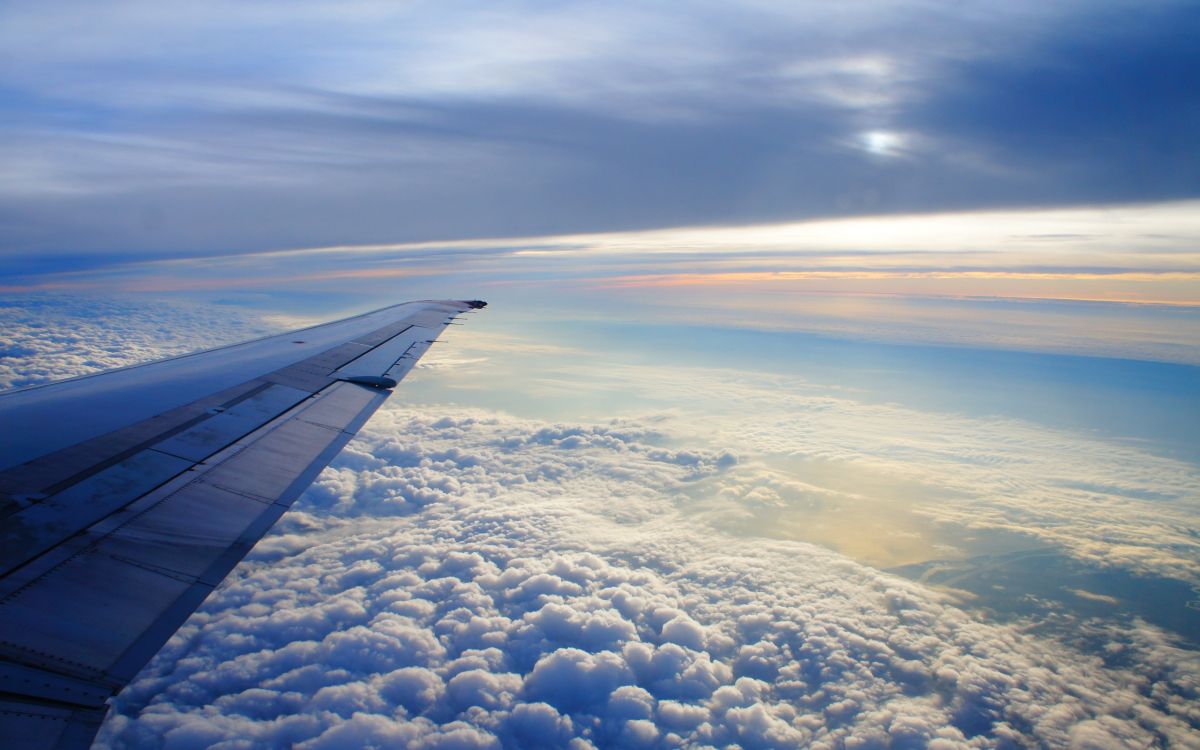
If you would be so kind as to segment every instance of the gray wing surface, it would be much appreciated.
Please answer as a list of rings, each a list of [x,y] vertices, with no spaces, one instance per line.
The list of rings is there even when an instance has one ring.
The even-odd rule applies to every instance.
[[[312,328],[153,363],[0,394],[0,745],[25,750],[88,748],[107,710],[107,700],[127,684],[348,442],[456,315],[484,306],[484,302],[449,300],[407,303]]]

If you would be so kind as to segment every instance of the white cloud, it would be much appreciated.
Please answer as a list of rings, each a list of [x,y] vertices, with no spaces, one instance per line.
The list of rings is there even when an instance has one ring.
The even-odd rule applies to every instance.
[[[1010,420],[918,411],[893,404],[870,404],[798,381],[743,372],[594,363],[577,351],[577,361],[540,374],[586,393],[600,379],[635,402],[648,391],[660,394],[656,414],[595,421],[523,418],[488,409],[428,404],[405,406],[394,399],[117,700],[99,739],[100,748],[528,747],[812,746],[817,747],[1189,746],[1198,740],[1200,659],[1150,624],[1083,621],[1070,644],[1016,624],[982,621],[948,594],[875,570],[812,543],[747,535],[745,520],[780,511],[861,518],[896,505],[918,518],[990,528],[1019,527],[1096,564],[1194,579],[1197,560],[1180,540],[1196,525],[1196,469],[1125,445]],[[493,352],[456,337],[455,361],[436,369],[445,396],[459,379],[519,377],[520,347],[509,347],[510,366]],[[113,361],[150,353],[159,321],[183,322],[190,313],[139,314],[131,308]],[[58,316],[39,337],[35,313],[21,315],[41,352],[75,319]],[[868,490],[845,486],[845,476],[882,477],[897,491],[872,505]],[[235,316],[208,329],[196,317],[195,335],[235,337],[243,323]],[[100,337],[79,336],[71,366],[86,368]]]
[[[438,371],[439,398],[468,395],[456,385],[490,379],[497,391],[534,400],[547,394],[527,372],[566,390],[560,398],[596,400],[609,390],[629,404],[653,404],[655,418],[607,426],[609,431],[629,437],[621,451],[652,455],[670,444],[670,461],[682,466],[696,461],[691,479],[709,478],[706,483],[685,485],[690,513],[723,530],[806,539],[832,545],[883,566],[930,558],[930,547],[942,545],[945,558],[974,553],[970,538],[978,532],[1020,534],[1028,548],[1041,544],[1064,550],[1086,564],[1200,582],[1200,559],[1191,541],[1200,530],[1200,472],[1194,464],[1156,454],[1140,444],[1008,418],[938,411],[870,400],[852,389],[828,387],[794,377],[730,369],[619,363],[609,353],[546,357],[528,356],[510,341],[493,346],[484,332],[465,331],[454,338],[455,357],[478,355],[492,359]],[[541,441],[581,441],[596,446],[613,437],[589,434],[590,427],[531,428]],[[625,502],[608,506],[608,513],[646,517],[644,506]],[[425,497],[429,490],[423,487],[409,498]],[[688,438],[672,442],[664,432]]]
[[[284,330],[287,319],[265,319],[237,308],[214,305],[192,305],[176,302],[126,301],[103,296],[77,298],[54,295],[23,295],[0,302],[0,328],[5,332],[0,347],[0,390],[74,377],[245,340]]]
[[[1188,708],[1200,663],[1147,628],[1103,633],[1104,642],[1142,666],[1142,674],[1016,627],[983,623],[918,584],[875,571],[811,544],[730,537],[689,512],[688,490],[707,483],[733,482],[743,469],[705,448],[668,450],[659,425],[556,424],[455,407],[386,408],[281,526],[275,540],[302,536],[304,548],[262,544],[121,697],[102,736],[102,748],[181,746],[193,741],[243,747],[336,747],[402,744],[419,747],[567,746],[572,739],[596,746],[663,747],[698,745],[851,747],[876,746],[995,747],[1005,743],[1106,746],[1194,741],[1195,709]]]

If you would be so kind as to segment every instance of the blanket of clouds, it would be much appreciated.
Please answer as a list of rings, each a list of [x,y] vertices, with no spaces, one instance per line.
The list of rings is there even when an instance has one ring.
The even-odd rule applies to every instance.
[[[1200,657],[1169,632],[1141,619],[1089,617],[1056,610],[1060,628],[978,609],[967,592],[934,588],[864,565],[845,529],[811,543],[787,525],[860,525],[864,545],[888,545],[863,519],[899,507],[888,519],[902,558],[904,536],[958,528],[937,537],[948,555],[972,533],[1016,528],[1087,563],[1195,582],[1196,467],[1124,444],[1011,419],[917,410],[759,372],[598,360],[610,356],[473,332],[468,326],[418,371],[117,701],[96,745],[103,748],[616,747],[1080,747],[1190,747],[1200,741]],[[245,311],[97,300],[75,305],[11,306],[7,315],[35,353],[10,362],[14,380],[120,364],[281,325]],[[612,389],[641,406],[668,381],[671,393],[620,418],[571,419],[512,400],[520,416],[471,395],[490,379],[502,392],[510,384],[568,399]],[[830,465],[901,488],[879,499],[847,489]],[[86,309],[108,311],[105,336],[87,336],[79,321]],[[163,326],[181,333],[156,351]]]
[[[690,516],[688,489],[736,471],[736,458],[723,451],[672,448],[657,427],[629,420],[602,424],[553,424],[458,407],[387,408],[309,492],[304,502],[209,601],[119,700],[100,746],[124,747],[576,747],[1003,747],[1032,745],[1090,747],[1187,746],[1197,740],[1200,661],[1149,627],[1094,629],[1105,650],[1090,654],[1004,625],[980,622],[945,596],[808,544],[733,538]]]
[[[33,385],[209,348],[223,344],[259,337],[282,330],[280,325],[260,315],[251,315],[236,309],[210,305],[189,306],[178,302],[129,301],[103,296],[75,299],[45,295],[0,301],[0,328],[5,332],[0,344],[0,390]]]

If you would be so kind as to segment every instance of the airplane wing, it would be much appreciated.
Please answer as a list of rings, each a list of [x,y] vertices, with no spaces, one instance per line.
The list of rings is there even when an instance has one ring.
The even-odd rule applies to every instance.
[[[107,710],[106,701],[127,684],[348,442],[456,315],[485,305],[478,301],[434,301],[402,304],[328,324],[166,360],[0,394],[0,741],[6,748],[26,750],[88,748]]]

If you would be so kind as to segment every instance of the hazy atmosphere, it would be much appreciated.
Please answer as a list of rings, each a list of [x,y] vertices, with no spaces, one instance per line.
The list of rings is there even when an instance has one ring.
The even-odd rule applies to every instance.
[[[1127,748],[1200,746],[1200,104],[1197,6],[1186,3],[563,3],[363,3],[9,3],[0,9],[0,160],[0,388],[20,388],[308,326],[410,299],[483,299],[490,304],[445,333],[391,399],[114,703],[95,748],[489,748],[510,747]]]

